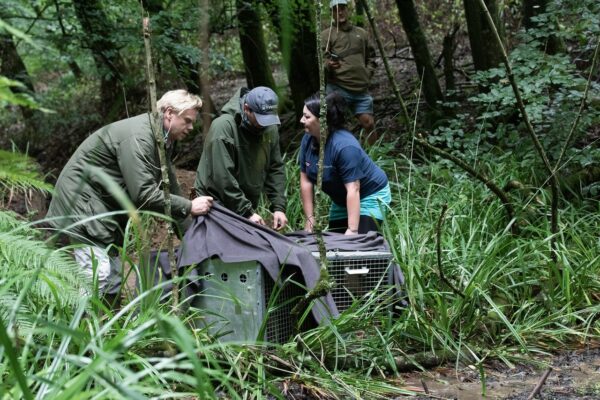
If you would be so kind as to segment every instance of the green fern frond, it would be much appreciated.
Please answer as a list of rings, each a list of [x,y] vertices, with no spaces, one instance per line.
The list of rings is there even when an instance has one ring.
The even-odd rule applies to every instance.
[[[19,307],[15,314],[15,320],[14,322],[21,336],[27,335],[33,326],[31,322],[32,311],[27,302],[23,302],[17,306]],[[18,293],[11,290],[5,292],[0,294],[0,319],[6,323],[9,317],[13,312],[14,308],[17,304]]]
[[[17,214],[11,211],[0,211],[0,232],[12,232],[24,236],[41,237],[41,232],[27,225],[25,221]]]
[[[34,284],[31,289],[30,297],[36,301],[48,302],[60,306],[74,307],[80,300],[82,293],[90,293],[91,286],[90,279],[84,274],[82,269],[69,255],[62,251],[52,249],[44,242],[25,236],[0,231],[0,265],[5,264],[6,268],[0,269],[0,279],[9,279],[18,274],[23,285],[16,285],[22,287],[33,274],[38,273]],[[61,304],[57,304],[55,295],[58,291]]]
[[[33,159],[23,154],[4,150],[0,150],[0,184],[9,190],[14,189],[21,190],[34,189],[46,192],[51,192],[53,187],[49,184],[43,181],[40,177]]]

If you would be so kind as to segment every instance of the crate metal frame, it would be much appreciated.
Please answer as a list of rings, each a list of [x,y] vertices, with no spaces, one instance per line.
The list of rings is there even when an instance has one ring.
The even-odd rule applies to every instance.
[[[380,295],[387,291],[393,283],[392,267],[394,264],[391,252],[368,251],[328,251],[326,255],[328,262],[328,270],[336,285],[330,292],[340,313],[348,309],[357,300],[369,294]],[[312,252],[313,256],[319,261],[320,257],[318,252]]]
[[[203,288],[194,305],[206,311],[196,321],[197,327],[208,327],[210,333],[219,337],[220,341],[227,342],[231,341],[250,342],[256,341],[264,325],[264,340],[273,343],[283,343],[290,339],[295,332],[297,321],[290,315],[297,298],[305,295],[305,290],[293,281],[294,268],[285,266],[278,281],[283,283],[276,287],[274,282],[261,264],[255,261],[246,262],[226,263],[217,258],[206,260],[197,267],[202,278],[201,283]],[[267,308],[274,292],[277,296],[268,311]]]

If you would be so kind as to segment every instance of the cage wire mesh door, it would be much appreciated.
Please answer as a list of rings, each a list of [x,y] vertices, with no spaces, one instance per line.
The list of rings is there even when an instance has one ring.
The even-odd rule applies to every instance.
[[[277,285],[262,266],[256,261],[232,263],[225,263],[216,257],[202,262],[197,268],[203,277],[201,294],[196,299],[195,305],[203,311],[195,322],[197,327],[201,328],[205,327],[221,341],[253,342],[257,340],[262,340],[274,343],[286,343],[295,333],[299,320],[290,313],[300,297],[306,294],[300,274],[294,267],[283,266]],[[299,329],[303,330],[315,325],[308,317]]]
[[[392,267],[394,266],[392,254],[388,252],[362,251],[347,252],[330,251],[326,254],[328,262],[328,272],[336,284],[331,293],[339,312],[346,311],[358,299],[364,299],[366,295],[383,296],[387,293],[391,295],[389,290],[393,283]],[[318,252],[312,252],[313,256],[319,260],[320,256]]]

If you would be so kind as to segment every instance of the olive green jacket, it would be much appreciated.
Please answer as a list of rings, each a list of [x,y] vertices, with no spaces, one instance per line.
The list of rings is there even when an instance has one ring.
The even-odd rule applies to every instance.
[[[347,90],[355,92],[366,92],[368,88],[370,80],[376,68],[375,57],[375,50],[366,31],[347,22],[339,27],[334,26],[324,30],[321,34],[321,43],[326,54],[333,53],[340,57],[340,68],[334,69],[325,68],[327,83],[335,84]]]
[[[259,201],[261,193],[265,193],[270,202],[271,211],[285,211],[286,206],[285,187],[285,172],[279,148],[279,135],[277,126],[269,126],[260,135],[250,132],[240,127],[241,118],[240,103],[241,88],[222,109],[222,115],[213,121],[210,127],[198,167],[195,183],[196,194],[210,196],[230,210],[245,217],[249,217],[254,213]]]
[[[106,213],[123,211],[123,207],[114,196],[114,188],[121,189],[138,209],[164,212],[165,198],[160,186],[162,178],[157,148],[151,128],[149,114],[144,114],[112,123],[96,131],[83,142],[71,157],[59,176],[47,216],[51,225],[60,229],[67,229],[67,233],[77,242],[106,246],[113,243],[120,244],[128,216],[123,212],[112,215]],[[191,211],[191,201],[181,196],[181,192],[169,161],[168,165],[171,195],[172,212],[174,219],[183,220]],[[169,160],[172,146],[167,151]]]

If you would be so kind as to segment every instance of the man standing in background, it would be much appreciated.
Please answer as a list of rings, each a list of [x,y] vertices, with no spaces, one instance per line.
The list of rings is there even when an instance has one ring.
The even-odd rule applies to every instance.
[[[349,108],[357,118],[363,130],[369,144],[373,144],[377,139],[377,134],[374,130],[373,105],[373,100],[368,91],[369,83],[376,67],[375,58],[375,50],[370,41],[368,34],[364,29],[354,26],[349,20],[348,0],[331,0],[330,4],[332,15],[332,25],[321,33],[321,41],[326,58],[325,67],[327,85],[326,90],[328,94],[337,90],[345,99]]]

